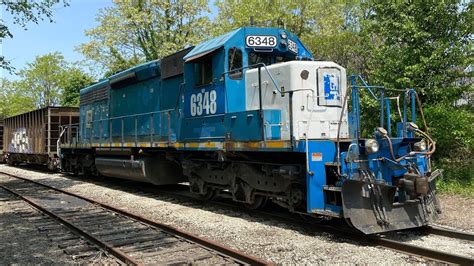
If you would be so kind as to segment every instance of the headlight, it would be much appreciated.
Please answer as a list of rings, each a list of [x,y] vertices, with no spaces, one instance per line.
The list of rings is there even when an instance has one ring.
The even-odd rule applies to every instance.
[[[379,148],[379,146],[378,142],[374,139],[367,139],[365,142],[365,149],[367,154],[375,153],[378,152]]]
[[[420,141],[414,144],[414,150],[417,151],[426,151],[427,147],[427,145],[425,141],[426,140],[421,140],[423,141]]]
[[[280,34],[280,35],[282,39],[286,39],[287,37],[287,35],[285,31],[282,31]]]

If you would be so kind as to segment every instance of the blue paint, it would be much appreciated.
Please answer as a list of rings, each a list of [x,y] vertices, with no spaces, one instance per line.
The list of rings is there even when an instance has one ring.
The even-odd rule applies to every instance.
[[[410,88],[411,102],[411,110],[412,122],[416,123],[416,91],[412,88],[411,90]]]
[[[265,138],[267,140],[280,140],[281,138],[281,110],[264,110],[264,114]]]
[[[98,100],[90,101],[86,104],[81,104],[79,114],[79,125],[80,129],[79,134],[79,141],[87,143],[94,141],[101,140],[107,140],[109,137],[109,127],[106,121],[101,121],[108,118],[109,112],[108,102],[105,98],[105,100]],[[104,80],[99,82],[85,88],[80,91],[81,98],[85,99],[87,93],[89,98],[92,94],[90,93],[94,94],[99,90],[105,87],[108,87],[108,80]],[[88,127],[86,122],[87,113],[92,112],[92,126]]]
[[[323,76],[324,83],[324,87],[325,99],[328,100],[334,100],[338,95],[339,97],[339,81],[336,76],[337,75],[326,73]]]
[[[294,58],[294,53],[288,50],[287,46],[281,44],[282,39],[281,34],[282,30],[276,28],[261,28],[243,27],[217,37],[197,45],[185,56],[185,60],[191,61],[185,63],[186,89],[187,92],[193,90],[195,82],[193,75],[194,67],[194,60],[190,60],[200,56],[204,57],[209,56],[213,56],[213,83],[219,83],[223,81],[226,95],[225,100],[226,113],[246,111],[245,84],[245,72],[241,80],[231,80],[228,75],[222,75],[228,71],[229,61],[228,50],[231,48],[237,48],[242,51],[243,63],[244,67],[249,65],[248,55],[255,52],[256,47],[248,47],[245,42],[246,37],[251,35],[272,36],[276,37],[278,45],[272,48],[272,52],[267,54],[272,54],[280,56],[288,56]],[[309,51],[298,38],[298,37],[287,31],[283,30],[286,32],[287,38],[295,42],[298,47],[298,59],[308,59],[312,61],[313,57]],[[221,81],[222,77],[225,80]]]
[[[261,122],[259,118],[259,113],[257,109],[252,111],[246,111],[240,112],[230,113],[225,116],[224,125],[226,131],[226,135],[233,141],[257,141],[261,140]]]
[[[195,46],[184,58],[184,60],[188,60],[189,58],[201,55],[207,52],[212,51],[218,49],[222,47],[231,39],[238,34],[241,30],[241,28],[237,29],[219,36],[214,38],[207,41],[205,41]]]
[[[307,192],[307,211],[311,213],[315,211],[322,211],[326,210],[325,198],[325,194],[323,189],[326,184],[326,176],[325,163],[330,162],[335,162],[336,146],[334,142],[329,140],[324,140],[318,141],[314,140],[308,142],[308,155],[306,159],[308,160],[309,170],[306,176]],[[305,149],[305,142],[300,142],[300,149]]]
[[[391,123],[391,111],[390,100],[389,98],[385,98],[386,104],[387,121],[387,126],[388,136],[390,137],[392,136]]]
[[[223,115],[219,115],[215,116],[204,117],[188,118],[183,118],[181,125],[181,134],[178,140],[181,141],[190,141],[209,140],[216,141],[220,139],[224,139],[225,135],[225,131],[222,125],[223,119]]]

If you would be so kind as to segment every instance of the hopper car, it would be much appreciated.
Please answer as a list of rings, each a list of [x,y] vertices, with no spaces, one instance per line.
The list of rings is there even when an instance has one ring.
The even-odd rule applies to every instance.
[[[435,142],[416,125],[416,91],[412,89],[399,90],[401,103],[397,117],[393,117],[391,109],[394,105],[392,92],[383,87],[369,85],[359,76],[347,77],[345,68],[331,61],[317,61],[299,38],[285,29],[242,27],[160,59],[142,64],[111,76],[80,91],[79,123],[65,126],[61,132],[60,160],[62,170],[68,173],[98,175],[141,181],[159,185],[188,182],[191,191],[207,199],[220,195],[225,195],[252,208],[261,208],[268,200],[302,215],[345,219],[350,225],[367,234],[424,226],[437,219],[440,209],[436,193],[435,179],[441,175],[441,171],[432,169],[430,159],[435,149]],[[380,105],[376,128],[368,136],[363,136],[361,114],[361,94],[375,98]]]
[[[4,159],[8,164],[13,165],[23,163],[39,165],[46,165],[50,170],[58,169],[59,165],[58,145],[62,126],[78,123],[79,119],[79,108],[75,107],[47,107],[7,118],[3,122],[3,126],[0,126],[0,133],[2,133],[2,140],[0,144],[3,144],[2,151]]]

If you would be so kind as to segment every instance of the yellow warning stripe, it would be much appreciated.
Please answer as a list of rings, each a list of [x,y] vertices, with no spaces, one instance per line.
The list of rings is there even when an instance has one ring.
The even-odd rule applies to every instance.
[[[132,142],[120,143],[115,142],[113,143],[93,143],[90,145],[86,143],[82,144],[62,144],[61,147],[64,148],[75,148],[82,147],[80,148],[99,147],[126,147],[130,148],[135,147],[151,147],[164,148],[191,149],[197,149],[201,148],[206,149],[223,149],[224,145],[227,150],[237,149],[260,149],[264,148],[269,149],[278,149],[291,148],[291,143],[288,141],[270,141],[262,142],[264,141],[242,142],[213,142],[209,141],[205,142],[179,142],[175,143],[163,142],[154,142],[152,143],[148,142],[130,143]]]

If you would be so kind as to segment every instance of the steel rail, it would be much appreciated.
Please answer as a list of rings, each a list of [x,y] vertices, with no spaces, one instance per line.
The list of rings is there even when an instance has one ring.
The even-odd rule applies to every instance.
[[[3,185],[0,185],[1,188],[21,199],[36,209],[45,214],[58,221],[62,224],[69,228],[73,232],[84,237],[91,242],[110,253],[123,262],[130,265],[143,265],[129,256],[118,249],[111,246],[101,241],[92,235],[82,230],[66,219],[59,216],[36,203],[32,200]]]
[[[463,265],[474,265],[474,259],[466,256],[458,255],[436,250],[426,248],[419,246],[408,244],[398,241],[380,237],[374,236],[368,236],[371,242],[376,244],[393,250],[412,255],[415,255],[445,263],[449,263]]]
[[[54,187],[26,178],[0,171],[0,174],[19,179],[28,182],[62,193],[81,199],[109,210],[131,218],[149,225],[156,227],[173,235],[181,237],[197,244],[203,247],[214,251],[220,254],[234,259],[243,264],[258,265],[271,265],[271,263],[267,261],[254,257],[234,249],[229,248],[211,240],[191,234],[174,227],[155,221],[149,219],[126,211],[86,197],[67,191]]]
[[[473,233],[458,231],[447,228],[445,228],[437,226],[428,226],[423,229],[429,234],[431,234],[443,236],[452,238],[466,240],[470,241],[474,241],[474,235]]]

